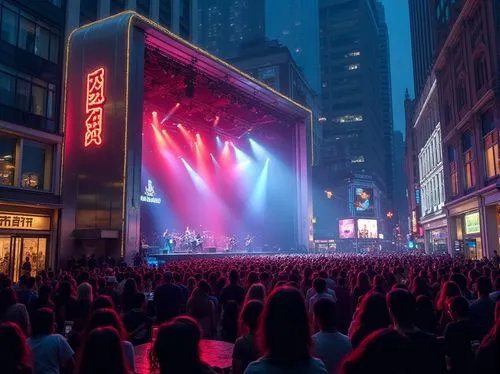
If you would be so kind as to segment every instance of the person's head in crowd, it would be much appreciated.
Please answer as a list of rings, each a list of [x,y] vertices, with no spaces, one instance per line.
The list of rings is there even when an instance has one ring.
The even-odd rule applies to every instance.
[[[57,296],[63,300],[71,298],[73,294],[72,284],[68,281],[63,281],[58,284],[57,292]]]
[[[119,334],[123,341],[126,339],[126,331],[124,327],[120,318],[114,309],[99,309],[94,312],[90,318],[87,328],[87,334],[91,331],[97,328],[102,327],[111,327],[115,329]]]
[[[40,308],[35,311],[32,315],[31,324],[31,328],[32,336],[36,338],[54,333],[56,325],[55,324],[55,314],[51,309],[47,308]]]
[[[391,322],[384,295],[376,292],[370,292],[363,297],[360,303],[359,308],[356,314],[356,319],[354,322],[354,330],[361,328],[372,331],[376,330],[376,329],[388,327]]]
[[[233,269],[233,270],[230,271],[229,276],[229,281],[231,285],[237,285],[239,281],[239,275],[238,271]]]
[[[438,322],[436,313],[434,307],[433,302],[428,296],[420,295],[416,299],[415,324],[418,328],[426,332],[433,333],[437,333]]]
[[[93,304],[92,310],[95,311],[102,309],[114,309],[115,307],[114,303],[111,297],[106,295],[99,295],[95,300]]]
[[[166,271],[163,275],[163,280],[165,284],[169,284],[173,282],[173,273],[170,271]]]
[[[250,286],[250,287],[247,292],[245,300],[245,303],[252,300],[258,300],[262,302],[264,302],[266,295],[266,291],[265,286],[261,283],[255,283]]]
[[[18,301],[18,300],[16,292],[10,287],[6,288],[4,288],[0,293],[0,318],[2,318],[9,308],[19,302]]]
[[[134,278],[129,278],[127,279],[126,279],[123,290],[123,295],[126,296],[131,296],[137,293],[138,292],[137,287],[137,283]]]
[[[469,303],[464,297],[460,296],[456,296],[448,300],[448,310],[452,320],[456,321],[468,318],[469,308]]]
[[[0,325],[0,372],[8,374],[24,374],[31,373],[30,367],[29,352],[26,342],[26,338],[20,327],[13,323],[9,322],[2,322]]]
[[[93,291],[92,287],[90,283],[84,282],[79,285],[77,289],[77,299],[81,301],[85,301],[92,305],[93,301]]]
[[[318,294],[325,293],[327,289],[327,287],[326,280],[323,278],[319,278],[319,277],[313,280],[313,287],[316,293]]]
[[[209,296],[211,293],[211,288],[207,281],[203,280],[199,280],[201,281],[198,283],[198,291],[207,296]]]
[[[392,329],[380,329],[367,336],[359,346],[346,357],[341,366],[341,374],[361,374],[372,373],[395,374],[405,374],[410,372],[409,361],[410,363],[410,343],[407,337]]]
[[[383,276],[378,274],[374,276],[373,281],[373,289],[378,292],[383,292],[384,294],[386,290],[385,287],[385,280]]]
[[[306,362],[310,359],[311,338],[307,311],[303,297],[297,289],[289,287],[281,287],[275,289],[267,299],[261,319],[259,330],[261,352],[274,363],[279,366],[293,367],[294,365]]]
[[[359,272],[357,276],[356,285],[356,287],[362,291],[368,292],[368,289],[369,291],[371,287],[370,283],[370,279],[367,273],[363,272]]]
[[[451,281],[447,281],[442,284],[440,292],[439,298],[436,305],[437,310],[442,311],[446,311],[447,304],[447,300],[453,297],[457,296],[461,296],[461,292],[459,287],[456,282]]]
[[[199,349],[199,345],[201,337],[201,331],[200,327],[196,321],[189,317],[183,316],[174,318],[172,321],[162,324],[159,328],[156,340],[150,352],[150,361],[152,369],[157,371],[161,374],[193,374],[202,372],[203,364],[201,360]]]
[[[482,276],[478,278],[476,282],[477,286],[477,293],[479,298],[485,298],[489,297],[489,295],[493,290],[492,284],[490,278],[485,276]]]
[[[463,295],[465,292],[467,292],[467,278],[461,273],[453,273],[450,277],[450,281],[452,281],[456,283],[459,287]]]
[[[146,298],[144,294],[145,293],[139,293],[139,292],[134,295],[133,294],[132,303],[132,308],[136,310],[144,310],[146,306]]]
[[[260,317],[264,306],[262,302],[258,300],[251,300],[246,302],[243,307],[239,317],[240,321],[240,330],[242,333],[247,332],[253,334],[257,331]]]
[[[391,317],[395,326],[404,328],[406,327],[410,327],[414,325],[416,308],[416,301],[415,297],[411,293],[406,290],[400,289],[395,289],[390,292],[387,296],[387,303]]]
[[[120,336],[116,329],[109,327],[100,327],[90,331],[84,343],[79,359],[77,367],[77,374],[129,374],[129,372],[124,354]]]
[[[413,281],[411,285],[411,291],[414,296],[417,297],[421,295],[428,295],[429,293],[429,286],[425,278],[418,276],[413,279]]]
[[[321,298],[314,303],[313,308],[313,314],[314,322],[318,329],[323,332],[333,332],[337,331],[337,307],[335,302],[331,299],[325,298]]]

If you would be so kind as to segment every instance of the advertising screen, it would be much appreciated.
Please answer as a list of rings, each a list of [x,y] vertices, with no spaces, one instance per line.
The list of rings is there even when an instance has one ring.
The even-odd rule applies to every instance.
[[[480,223],[479,214],[480,213],[476,212],[474,213],[466,214],[465,217],[465,230],[466,234],[475,234],[480,233]]]
[[[363,239],[377,239],[378,237],[378,229],[377,220],[373,219],[358,219],[358,238]]]
[[[374,207],[374,194],[372,188],[356,187],[354,190],[354,211],[357,216],[372,216],[375,214]]]
[[[339,238],[342,239],[354,239],[355,237],[355,223],[354,219],[344,219],[339,221]]]

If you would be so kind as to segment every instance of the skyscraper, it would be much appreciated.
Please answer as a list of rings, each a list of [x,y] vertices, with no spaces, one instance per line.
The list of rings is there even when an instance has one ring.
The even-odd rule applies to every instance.
[[[436,43],[435,21],[432,12],[432,1],[423,0],[409,0],[410,25],[411,33],[414,80],[415,97],[419,97],[421,92],[425,85],[434,60],[434,54]]]
[[[392,170],[390,158],[392,131],[392,123],[390,86],[389,50],[386,25],[382,6],[376,0],[320,0],[319,5],[321,65],[322,107],[326,120],[323,124],[322,166],[320,172],[316,174],[316,181],[323,189],[332,188],[339,199],[323,218],[317,217],[319,228],[325,220],[325,225],[336,226],[326,222],[353,214],[351,205],[341,201],[351,199],[352,181],[361,178],[369,182],[374,190],[375,213],[379,217],[389,205],[388,200],[392,182]]]
[[[198,3],[199,37],[198,42],[204,49],[217,56],[225,59],[232,58],[237,56],[241,45],[258,40],[263,40],[265,37],[265,22],[264,18],[265,10],[265,0],[205,0]]]
[[[275,40],[287,47],[312,89],[318,93],[321,91],[320,76],[319,33],[318,6],[318,0],[267,0],[265,11],[265,29],[266,39]]]

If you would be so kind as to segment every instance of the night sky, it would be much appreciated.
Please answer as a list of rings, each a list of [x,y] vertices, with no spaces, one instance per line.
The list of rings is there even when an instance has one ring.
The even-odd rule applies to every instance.
[[[414,90],[410,32],[408,2],[407,0],[381,0],[385,7],[386,19],[389,31],[390,43],[392,86],[393,113],[394,119],[394,129],[404,132],[405,125],[404,102],[404,97],[405,89],[408,88],[412,98]]]

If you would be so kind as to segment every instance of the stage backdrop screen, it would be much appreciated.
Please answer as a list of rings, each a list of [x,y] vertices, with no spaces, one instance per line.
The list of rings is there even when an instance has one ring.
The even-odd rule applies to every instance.
[[[358,225],[357,223],[358,231],[358,238],[363,239],[377,239],[378,237],[378,227],[377,220],[373,219],[358,219]]]
[[[354,192],[354,209],[356,216],[375,216],[374,201],[374,192],[372,188],[355,187]]]
[[[342,239],[354,239],[355,237],[355,220],[353,219],[344,219],[339,221],[339,238]]]

